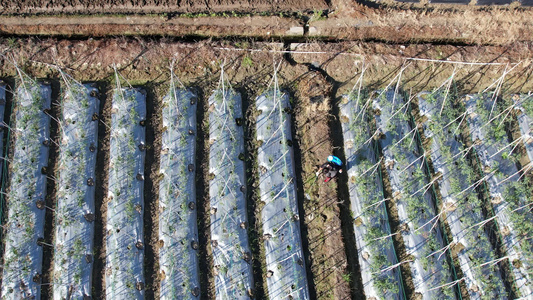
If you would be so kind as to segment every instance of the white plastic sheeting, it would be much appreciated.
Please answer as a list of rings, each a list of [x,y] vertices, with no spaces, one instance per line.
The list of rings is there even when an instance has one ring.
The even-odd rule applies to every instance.
[[[533,200],[528,195],[529,191],[526,185],[519,181],[520,175],[516,166],[509,154],[510,149],[506,131],[502,122],[506,115],[500,113],[496,99],[492,94],[476,95],[467,95],[464,99],[468,115],[467,120],[470,130],[470,134],[480,161],[481,167],[488,186],[492,204],[502,239],[503,246],[510,261],[510,266],[515,280],[515,284],[520,297],[531,298],[533,294],[533,242],[530,237],[533,232],[533,217],[530,211]]]
[[[198,261],[197,253],[198,245],[198,234],[197,225],[195,176],[196,122],[197,97],[189,91],[177,89],[172,87],[163,99],[162,119],[163,125],[160,167],[161,178],[159,192],[159,230],[160,246],[159,254],[161,281],[161,299],[195,299],[200,295]]]
[[[261,201],[265,203],[261,213],[263,228],[266,263],[269,299],[287,299],[290,295],[294,299],[309,299],[309,295],[301,239],[294,166],[290,120],[290,116],[287,112],[290,108],[288,95],[280,92],[277,87],[266,92],[256,99],[256,106],[260,114],[256,121],[257,139],[260,144],[258,149],[259,185]]]
[[[106,299],[142,299],[144,295],[144,284],[143,263],[144,253],[143,230],[143,221],[144,203],[143,199],[144,181],[145,139],[146,97],[143,90],[129,88],[113,90],[112,110],[108,193],[107,200],[107,220],[106,259]]]
[[[480,198],[475,190],[476,184],[475,173],[463,155],[465,148],[458,137],[461,131],[458,127],[462,118],[458,110],[453,108],[451,97],[445,98],[445,91],[433,93],[425,92],[418,94],[420,114],[428,119],[424,124],[425,137],[431,140],[430,154],[435,172],[439,178],[439,189],[443,200],[442,207],[446,210],[445,217],[453,238],[453,250],[457,255],[465,280],[469,295],[471,299],[506,299],[506,293],[498,265],[484,264],[493,261],[495,257],[487,232],[482,227],[476,225],[484,220],[482,209],[483,205]]]
[[[533,165],[533,95],[514,95],[513,98],[516,108],[519,112],[518,117],[517,117],[522,139],[522,143],[524,144],[525,148],[531,164]],[[528,170],[531,172],[531,169]]]
[[[445,254],[436,251],[444,247],[443,237],[439,226],[436,222],[436,212],[427,179],[424,170],[422,154],[417,147],[416,130],[411,127],[409,123],[410,116],[408,104],[406,105],[401,95],[390,89],[385,91],[377,91],[378,95],[373,102],[373,108],[379,111],[376,116],[377,127],[384,136],[380,141],[384,157],[386,171],[389,175],[394,201],[397,207],[401,231],[407,253],[413,260],[409,262],[414,288],[415,296],[425,299],[455,299],[453,287],[436,288],[451,282],[451,275]]]
[[[10,177],[10,187],[7,204],[8,213],[5,238],[4,264],[2,278],[2,299],[14,299],[31,298],[40,299],[42,271],[43,249],[39,245],[44,234],[45,203],[47,178],[42,169],[48,165],[49,148],[45,144],[49,144],[49,134],[50,118],[43,110],[50,110],[51,100],[51,90],[50,85],[40,84],[32,79],[26,77],[24,82],[19,83],[15,96],[15,127],[11,133],[15,137]]]
[[[61,139],[58,166],[59,173],[55,225],[54,278],[53,294],[55,298],[81,298],[92,295],[93,244],[94,240],[94,215],[95,171],[97,148],[99,101],[97,97],[98,91],[95,87],[74,82],[69,82],[63,94],[62,109],[60,128]]]
[[[246,191],[245,187],[244,150],[243,128],[237,124],[242,124],[242,118],[241,95],[231,90],[218,89],[209,97],[209,142],[210,146],[209,157],[209,166],[210,178],[209,183],[211,230],[212,251],[215,277],[215,293],[217,299],[248,299],[252,291],[253,282],[251,264],[251,254],[249,247],[247,232]]]
[[[340,107],[340,118],[343,132],[347,174],[349,179],[348,183],[352,215],[354,224],[354,230],[358,251],[358,256],[366,299],[405,299],[399,268],[394,268],[382,271],[398,263],[393,244],[392,237],[382,238],[391,234],[388,219],[383,193],[379,167],[369,127],[369,117],[361,97],[344,95]]]

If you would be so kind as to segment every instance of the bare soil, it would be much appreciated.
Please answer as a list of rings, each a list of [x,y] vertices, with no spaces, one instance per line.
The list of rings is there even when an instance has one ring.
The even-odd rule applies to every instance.
[[[429,4],[427,0],[417,4],[408,4],[391,1],[320,0],[258,1],[180,1],[172,6],[169,0],[146,0],[140,6],[140,0],[95,1],[91,6],[80,5],[80,1],[64,1],[32,0],[15,1],[3,0],[0,4],[5,14],[0,20],[0,33],[4,35],[29,35],[75,37],[110,37],[119,35],[132,36],[168,36],[192,38],[208,38],[247,37],[261,40],[282,39],[296,41],[305,41],[309,38],[325,41],[356,41],[402,43],[429,43],[465,45],[496,45],[507,46],[517,42],[530,42],[533,38],[529,33],[533,31],[533,10],[519,6],[519,1],[507,6],[487,6],[440,4]]]
[[[49,150],[49,156],[47,168],[47,176],[49,177],[47,181],[46,209],[45,214],[44,242],[54,246],[55,234],[55,214],[57,194],[57,186],[54,178],[59,178],[58,162],[60,137],[59,132],[58,123],[51,119],[50,128],[50,139],[56,142],[50,143]],[[43,256],[42,283],[49,283],[54,281],[54,248],[49,246],[43,245]],[[60,114],[60,106],[56,105],[59,101],[59,81],[51,82],[52,89],[51,100],[51,109],[48,113],[53,118],[57,119]],[[41,289],[41,295],[50,295],[53,293],[52,289],[53,285],[43,285]]]
[[[304,195],[303,211],[300,212],[307,242],[307,255],[306,259],[309,281],[314,283],[311,296],[322,299],[352,299],[350,283],[346,276],[351,276],[348,267],[347,255],[356,255],[356,253],[346,253],[343,240],[339,204],[342,204],[337,197],[336,180],[325,184],[322,177],[316,178],[315,173],[320,165],[324,163],[328,155],[338,152],[333,150],[329,125],[329,113],[331,109],[331,101],[330,96],[331,86],[320,72],[311,70],[307,71],[303,73],[297,87],[295,109],[296,138],[298,142],[301,158],[302,169],[299,173],[303,181],[303,189],[298,191]]]
[[[264,0],[224,0],[220,1],[210,0],[189,0],[185,1],[177,0],[74,0],[62,0],[58,1],[48,0],[0,0],[0,6],[5,14],[25,14],[48,13],[128,13],[136,12],[137,13],[155,13],[178,12],[182,13],[201,12],[251,12],[274,11],[290,11],[296,8],[303,10],[308,9],[319,9],[323,10],[328,8],[328,1],[324,0],[278,0],[274,1]]]
[[[107,212],[107,198],[109,171],[108,168],[109,163],[110,132],[109,125],[111,121],[111,98],[108,96],[110,88],[104,82],[99,82],[98,87],[99,91],[100,109],[98,132],[98,147],[97,160],[95,174],[95,190],[95,226],[94,249],[93,284],[92,297],[95,299],[105,299],[106,292],[105,289],[106,253],[106,242],[107,232],[106,228]]]
[[[403,45],[379,43],[364,43],[354,42],[290,44],[254,42],[250,40],[219,41],[215,42],[203,41],[192,43],[175,41],[171,39],[133,38],[120,37],[100,39],[93,38],[76,40],[45,38],[0,38],[0,48],[3,54],[0,58],[0,77],[8,78],[16,76],[13,61],[33,76],[40,78],[58,78],[58,71],[53,67],[57,65],[80,81],[113,81],[113,64],[132,84],[143,84],[149,82],[163,82],[168,80],[170,61],[177,60],[175,72],[185,83],[203,88],[216,86],[220,64],[224,62],[229,65],[228,74],[232,82],[258,86],[254,81],[271,75],[272,69],[272,56],[282,50],[293,50],[292,59],[297,63],[308,63],[318,66],[339,83],[338,93],[342,94],[350,90],[365,66],[364,85],[371,88],[387,85],[405,65],[401,80],[404,90],[421,90],[437,87],[449,77],[456,68],[454,77],[460,92],[475,92],[489,85],[503,74],[505,68],[516,67],[506,77],[506,83],[502,90],[512,92],[527,92],[533,85],[527,76],[531,76],[533,51],[528,43],[515,43],[509,46],[460,46],[421,44]],[[279,74],[282,85],[294,85],[302,74],[301,69],[286,64],[281,67]],[[501,65],[475,64],[456,64],[428,61],[416,61],[411,58],[422,59],[467,62],[499,63]],[[250,64],[240,65],[244,58],[250,58]]]

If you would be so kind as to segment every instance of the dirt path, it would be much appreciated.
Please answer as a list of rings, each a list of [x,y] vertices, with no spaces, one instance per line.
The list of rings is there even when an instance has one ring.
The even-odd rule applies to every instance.
[[[318,0],[308,2],[294,0],[283,5],[268,8],[261,6],[256,9],[245,6],[240,10],[209,8],[208,13],[199,13],[193,14],[177,10],[167,9],[159,14],[139,14],[140,8],[130,11],[116,10],[106,7],[105,13],[115,13],[115,15],[90,15],[98,12],[91,10],[81,10],[82,15],[51,15],[60,13],[53,9],[43,9],[46,14],[25,16],[7,15],[0,17],[0,35],[29,35],[75,37],[146,36],[167,36],[193,38],[211,38],[244,37],[265,40],[276,39],[305,41],[309,37],[320,40],[329,41],[333,40],[378,41],[393,43],[428,43],[468,45],[507,45],[517,42],[532,41],[533,21],[533,11],[516,5],[485,7],[462,5],[393,4],[383,4],[370,3],[366,6],[351,0],[340,0],[332,1],[329,6]],[[144,13],[148,13],[152,11],[150,6],[146,6]]]
[[[351,299],[350,274],[348,267],[347,255],[356,255],[356,253],[346,253],[342,236],[339,201],[336,188],[336,180],[327,184],[322,182],[323,178],[315,179],[315,173],[328,156],[336,151],[333,150],[329,125],[329,116],[331,101],[329,94],[332,88],[321,73],[317,71],[308,71],[301,76],[296,93],[295,121],[296,127],[296,133],[302,169],[297,171],[301,177],[303,189],[298,191],[303,197],[303,209],[300,213],[303,217],[303,237],[307,240],[304,246],[304,250],[307,246],[307,267],[310,271],[307,276],[311,286],[311,295],[320,299]]]
[[[70,14],[75,13],[90,13],[94,14],[111,13],[145,13],[143,14],[176,12],[183,13],[230,12],[287,11],[297,8],[301,10],[322,10],[328,8],[328,0],[288,0],[280,1],[258,0],[191,0],[184,1],[166,0],[95,0],[91,1],[75,0],[19,0],[15,1],[11,0],[0,0],[0,6],[3,10],[3,14],[19,14],[66,13]]]
[[[95,299],[104,299],[106,294],[105,287],[106,243],[107,232],[106,228],[107,212],[107,195],[109,171],[107,167],[109,164],[109,150],[110,132],[109,127],[105,124],[109,124],[111,120],[111,98],[109,95],[109,88],[105,83],[101,82],[98,86],[101,111],[99,118],[98,135],[98,144],[97,161],[95,173],[95,186],[100,187],[95,190],[95,228],[94,251],[93,284],[93,293],[92,297]]]

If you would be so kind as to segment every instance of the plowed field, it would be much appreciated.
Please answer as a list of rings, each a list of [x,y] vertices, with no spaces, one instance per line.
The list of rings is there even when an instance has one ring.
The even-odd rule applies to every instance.
[[[17,1],[1,0],[0,6],[5,14],[49,13],[80,13],[84,14],[105,13],[162,13],[177,12],[181,13],[216,12],[238,12],[242,13],[261,12],[293,11],[295,7],[299,10],[323,10],[328,8],[328,1],[320,0],[312,0],[308,1],[298,0],[275,1],[259,0],[231,0],[217,1],[189,0],[185,1],[179,0],[99,0],[92,1],[84,0],[66,0],[62,1],[40,0],[25,0]]]

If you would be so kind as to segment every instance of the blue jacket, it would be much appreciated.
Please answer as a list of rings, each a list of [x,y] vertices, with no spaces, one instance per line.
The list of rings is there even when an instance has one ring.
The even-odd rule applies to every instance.
[[[340,158],[336,157],[337,156],[329,155],[327,160],[332,163],[338,166],[342,166],[342,160],[341,162]]]

